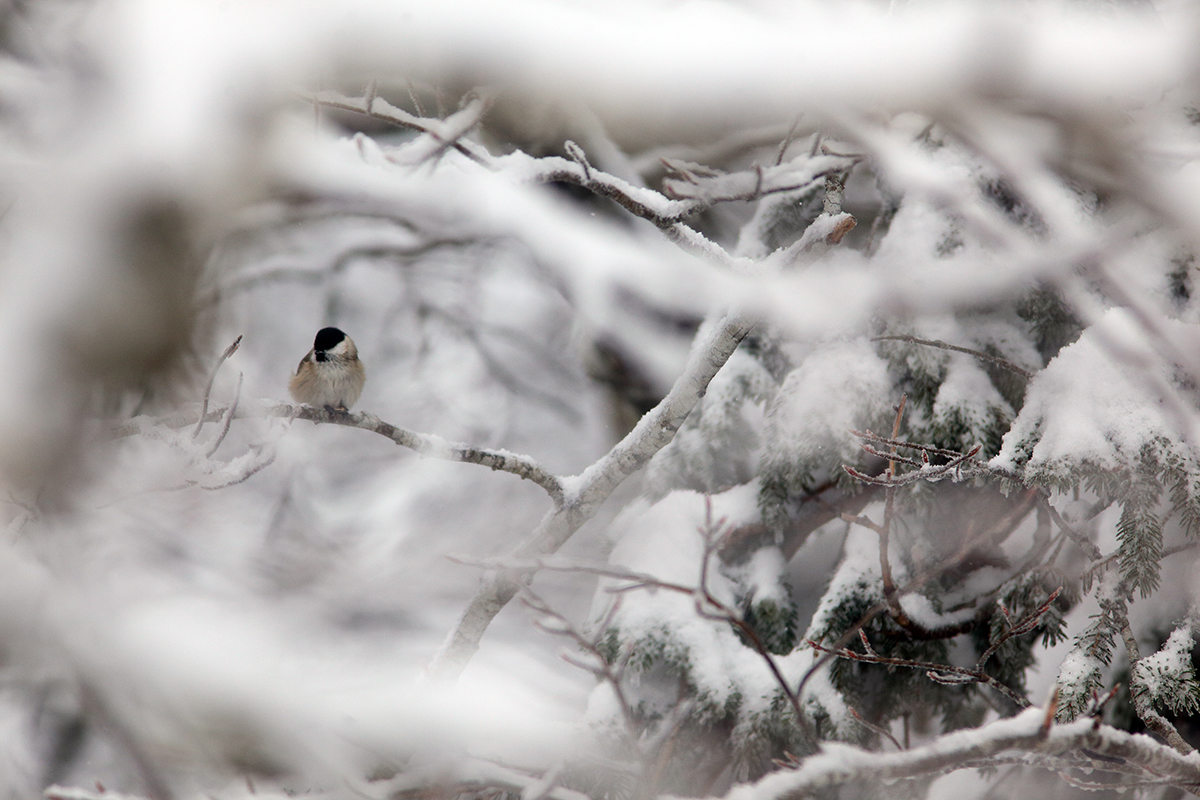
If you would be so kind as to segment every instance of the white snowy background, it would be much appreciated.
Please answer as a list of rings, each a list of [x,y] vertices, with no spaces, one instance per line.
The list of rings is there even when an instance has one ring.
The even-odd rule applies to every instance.
[[[557,657],[567,642],[532,625],[537,616],[515,601],[499,614],[457,683],[440,682],[427,668],[489,571],[471,563],[510,555],[551,508],[543,490],[508,473],[418,455],[364,430],[256,415],[263,402],[286,401],[286,382],[320,326],[339,325],[355,339],[370,376],[358,408],[415,431],[530,456],[557,476],[580,475],[624,435],[607,391],[593,377],[596,341],[625,353],[661,397],[688,363],[692,333],[674,322],[741,313],[785,337],[798,364],[774,400],[788,408],[765,423],[770,398],[720,417],[728,386],[766,383],[756,364],[735,355],[710,388],[703,425],[745,425],[747,470],[789,451],[849,461],[856,442],[844,432],[890,416],[889,374],[863,335],[876,320],[902,319],[918,337],[988,344],[1035,375],[1021,409],[1010,408],[971,357],[953,353],[937,408],[968,407],[979,432],[997,407],[1017,420],[991,467],[1053,479],[1066,463],[1118,468],[1160,435],[1186,455],[1200,443],[1200,335],[1194,309],[1166,318],[1170,261],[1200,232],[1200,138],[1182,110],[1196,98],[1200,19],[1191,5],[778,2],[286,2],[150,0],[9,2],[1,6],[0,160],[0,480],[5,488],[0,566],[0,798],[36,798],[46,783],[155,795],[243,797],[249,772],[287,788],[373,795],[366,778],[383,765],[435,782],[508,763],[543,772],[594,746],[593,735],[615,712],[606,688]],[[678,203],[640,185],[664,156],[699,161],[706,147],[744,137],[777,149],[791,130],[826,128],[907,197],[880,243],[797,255],[799,269],[754,244],[754,204],[721,206],[729,230],[747,223],[742,246],[681,239],[616,209],[606,215],[534,180],[546,168],[581,169],[574,160],[533,161],[570,139],[636,198],[665,215]],[[694,491],[655,496],[674,459],[703,459],[704,427],[618,491],[561,551],[562,558],[606,563],[686,585],[698,581],[706,500]],[[628,636],[658,626],[691,651],[705,701],[767,703],[775,686],[764,662],[729,630],[698,618],[690,596],[631,592],[616,617]],[[485,94],[488,127],[467,137],[476,160],[433,138],[379,128],[355,137],[308,101],[321,89],[356,96],[373,82],[395,100],[437,86],[452,103],[475,86]],[[792,563],[762,558],[746,567],[749,586],[792,586],[805,630],[837,601],[837,587],[880,579],[875,535],[837,521],[812,536]],[[965,315],[1011,299],[1039,280],[1062,291],[1089,330],[1048,365],[999,321]],[[931,153],[912,144],[931,118],[947,121],[1038,210],[1040,226],[1022,227],[975,197],[981,166],[951,146]],[[541,572],[533,589],[580,628],[604,613],[604,580],[569,572]],[[222,350],[241,334],[241,346],[218,371],[210,402],[244,408],[214,452],[220,422],[171,428],[154,421],[194,410]],[[1134,620],[1183,620],[1193,600],[1191,567],[1172,563],[1161,592],[1133,609]],[[757,518],[754,482],[716,494],[712,511],[733,525]],[[1048,699],[1071,641],[1042,652],[1027,689],[1035,705]],[[82,717],[90,726],[61,773],[45,774],[63,729]],[[1103,224],[1058,170],[1094,181],[1109,193]],[[982,793],[987,783],[970,771],[940,779],[931,797]],[[805,689],[837,724],[852,724],[822,674]],[[793,682],[813,664],[811,649],[779,659]],[[1067,621],[1073,636],[1097,607],[1086,598]],[[949,257],[935,257],[951,227],[967,233]],[[113,419],[137,416],[137,433],[113,437]],[[1112,523],[1100,518],[1098,548],[1113,551]],[[712,575],[711,592],[732,601],[726,576]],[[775,796],[767,784],[735,790],[748,798]],[[874,187],[849,185],[873,204],[885,202]],[[1186,630],[1162,659],[1187,651]],[[836,747],[821,758],[857,763]],[[1037,727],[1029,713],[1004,724]]]

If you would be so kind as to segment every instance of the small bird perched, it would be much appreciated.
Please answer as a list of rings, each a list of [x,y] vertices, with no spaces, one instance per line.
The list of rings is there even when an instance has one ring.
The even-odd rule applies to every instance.
[[[339,410],[345,412],[360,397],[366,377],[354,343],[344,332],[334,326],[321,329],[316,335],[313,347],[300,362],[296,372],[289,385],[291,395],[297,402],[316,407],[324,407],[331,411]]]

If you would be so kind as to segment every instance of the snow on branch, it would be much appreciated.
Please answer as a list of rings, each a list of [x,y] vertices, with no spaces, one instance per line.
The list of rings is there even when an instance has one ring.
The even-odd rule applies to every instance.
[[[596,512],[599,507],[624,480],[639,470],[670,441],[706,391],[709,383],[753,327],[753,322],[735,314],[728,314],[699,334],[683,371],[662,401],[642,417],[630,433],[580,475],[563,481],[564,497],[543,519],[530,536],[512,555],[517,559],[528,559],[554,553]],[[525,577],[520,571],[501,570],[473,598],[431,665],[431,673],[454,679],[479,647],[479,642],[491,621],[517,593]]]
[[[452,442],[434,434],[422,433],[386,422],[367,412],[342,412],[308,406],[266,402],[249,408],[239,407],[218,408],[207,411],[201,421],[215,421],[228,418],[245,419],[268,418],[310,421],[319,424],[331,424],[366,430],[380,435],[423,456],[451,461],[476,464],[515,475],[541,486],[556,504],[561,504],[564,496],[563,481],[528,456],[500,449],[479,448],[465,443]],[[162,437],[159,431],[188,425],[196,417],[182,414],[163,418],[138,418],[110,428],[110,434],[113,438],[136,435],[148,435]],[[255,472],[267,466],[269,462],[258,465]]]
[[[463,443],[452,442],[434,434],[421,433],[386,422],[367,412],[342,412],[302,405],[277,404],[266,409],[269,416],[307,420],[316,423],[334,424],[370,431],[385,437],[424,456],[484,466],[496,471],[508,472],[542,487],[558,505],[563,501],[564,491],[562,479],[547,470],[530,457],[500,449],[479,448]]]
[[[488,105],[482,98],[473,99],[460,111],[444,120],[436,118],[419,117],[393,105],[370,90],[363,98],[352,98],[339,92],[323,91],[304,98],[319,108],[328,108],[356,113],[426,135],[437,145],[429,152],[430,156],[450,148],[479,163],[487,163],[488,155],[482,147],[465,139],[465,135],[479,123]]]
[[[1195,749],[1183,739],[1176,727],[1152,707],[1155,693],[1152,687],[1153,679],[1160,677],[1153,674],[1154,656],[1143,658],[1126,613],[1121,620],[1120,632],[1126,648],[1131,666],[1130,695],[1136,712],[1150,730],[1162,737],[1168,744],[1183,755],[1194,753]],[[1191,636],[1187,635],[1188,666],[1190,670]],[[1191,688],[1194,694],[1194,673]]]
[[[1132,785],[1156,785],[1164,782],[1190,791],[1200,784],[1200,760],[1184,756],[1144,735],[1129,734],[1088,718],[1064,725],[1053,725],[1054,701],[1046,708],[1029,708],[1019,715],[972,730],[948,733],[921,747],[895,753],[877,753],[842,744],[826,743],[821,752],[807,759],[795,770],[773,773],[752,784],[735,787],[724,800],[771,800],[811,796],[853,781],[884,781],[939,775],[960,769],[993,766],[1000,755],[1009,751],[1027,756],[1021,763],[1053,769],[1067,779],[1066,770],[1133,775]]]
[[[717,203],[755,200],[767,195],[816,187],[829,177],[844,174],[860,160],[860,156],[835,154],[807,155],[785,163],[725,174],[682,161],[664,159],[664,164],[675,176],[664,181],[664,192],[636,185],[592,166],[581,147],[569,140],[563,144],[569,158],[555,156],[533,157],[519,151],[495,158],[479,145],[467,145],[462,138],[478,121],[485,108],[472,102],[458,114],[467,122],[462,123],[417,117],[369,93],[359,99],[326,90],[308,98],[318,106],[360,113],[407,129],[416,130],[443,144],[442,150],[452,142],[455,148],[484,167],[503,172],[530,183],[567,183],[612,200],[633,215],[653,223],[674,242],[697,251],[725,265],[747,270],[751,266],[747,260],[734,257],[684,221]],[[838,219],[839,226],[825,237],[835,244],[853,225],[853,219]]]

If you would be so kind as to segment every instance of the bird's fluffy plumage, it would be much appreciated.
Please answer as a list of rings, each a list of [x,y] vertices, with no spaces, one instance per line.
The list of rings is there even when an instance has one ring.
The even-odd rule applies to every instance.
[[[359,358],[355,344],[346,334],[337,328],[328,327],[320,330],[315,338],[313,347],[300,362],[296,372],[289,385],[291,395],[298,402],[316,407],[327,407],[347,411],[360,397],[365,381],[365,371]]]

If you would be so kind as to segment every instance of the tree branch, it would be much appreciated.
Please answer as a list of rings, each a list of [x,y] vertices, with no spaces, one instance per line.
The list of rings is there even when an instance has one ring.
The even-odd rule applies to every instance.
[[[978,669],[968,669],[933,663],[880,655],[872,649],[864,631],[860,629],[858,633],[866,653],[858,653],[847,648],[833,649],[812,640],[806,640],[808,645],[816,651],[849,660],[895,667],[904,667],[924,670],[929,678],[938,683],[952,685],[966,683],[981,683],[989,686],[1004,694],[1019,707],[1026,707],[1030,705],[1029,701],[1009,687]]]
[[[694,345],[686,367],[666,397],[640,420],[633,430],[604,456],[580,475],[564,482],[565,497],[544,518],[528,539],[514,551],[513,557],[520,560],[554,553],[593,515],[599,507],[625,479],[642,468],[657,452],[667,445],[704,394],[710,381],[733,353],[755,323],[731,313],[721,319]],[[473,598],[431,665],[431,672],[452,679],[457,677],[478,648],[481,639],[491,621],[516,594],[528,574],[512,570],[500,570]]]
[[[451,461],[478,464],[496,471],[504,471],[535,483],[544,489],[557,506],[562,505],[564,494],[563,479],[551,473],[530,457],[499,449],[478,448],[467,444],[449,441],[437,435],[418,432],[388,423],[367,412],[341,412],[308,406],[267,402],[245,408],[240,406],[232,416],[237,419],[273,418],[306,420],[319,424],[333,424],[370,431],[387,438],[424,456]],[[112,427],[108,434],[115,438],[149,433],[156,427],[178,428],[191,424],[196,416],[181,414],[176,416],[153,419],[137,418]],[[224,418],[229,410],[225,408],[215,408],[205,414],[202,421],[215,421]]]
[[[992,758],[1006,751],[1031,754],[1033,766],[1046,757],[1071,756],[1070,765],[1087,771],[1130,774],[1130,766],[1137,768],[1138,785],[1155,785],[1166,782],[1189,791],[1200,783],[1200,762],[1187,758],[1146,736],[1130,734],[1088,719],[1062,725],[1045,726],[1045,709],[1031,707],[1016,717],[1000,720],[974,730],[949,733],[924,746],[900,752],[877,753],[842,744],[826,743],[821,752],[805,760],[798,769],[773,773],[756,782],[735,787],[725,796],[725,800],[789,800],[822,794],[825,790],[858,781],[885,781],[941,774],[961,769],[988,765]],[[1062,762],[1053,761],[1046,768],[1063,769]]]
[[[1137,665],[1141,660],[1139,647],[1126,614],[1122,617],[1120,631],[1127,651],[1130,664],[1130,679],[1129,692],[1136,712],[1148,728],[1161,737],[1174,749],[1185,756],[1195,752],[1195,749],[1184,740],[1176,728],[1164,717],[1154,709],[1147,691],[1139,691]]]
[[[504,450],[479,448],[463,443],[452,442],[433,434],[421,433],[385,422],[369,412],[348,413],[301,405],[279,404],[266,408],[267,416],[308,420],[315,423],[334,424],[370,431],[385,437],[424,456],[451,461],[478,464],[496,471],[504,471],[535,483],[546,491],[557,506],[561,506],[564,496],[563,480],[547,470],[530,457]]]
[[[1013,362],[981,351],[949,344],[940,340],[925,340],[909,335],[889,335],[885,336],[874,337],[870,340],[874,342],[885,341],[897,341],[933,347],[946,350],[968,354],[999,367],[1018,374],[1027,379],[1031,379],[1034,373],[1021,367]]]

